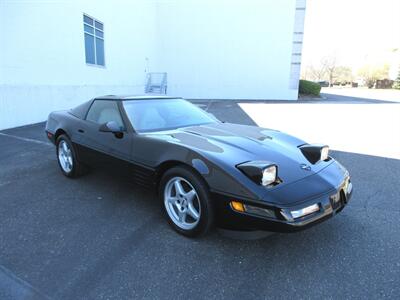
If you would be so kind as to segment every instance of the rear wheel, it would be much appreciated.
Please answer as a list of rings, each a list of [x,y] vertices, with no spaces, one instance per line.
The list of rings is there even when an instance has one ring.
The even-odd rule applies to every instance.
[[[211,227],[213,222],[214,211],[210,201],[208,189],[202,179],[188,168],[184,167],[174,167],[166,172],[162,178],[160,184],[160,189],[159,193],[164,206],[165,213],[171,226],[178,232],[186,236],[193,237],[207,233]]]
[[[70,178],[74,178],[80,176],[83,172],[83,168],[82,164],[77,161],[76,157],[76,153],[72,143],[66,135],[61,135],[56,139],[56,144],[58,163],[63,174]]]

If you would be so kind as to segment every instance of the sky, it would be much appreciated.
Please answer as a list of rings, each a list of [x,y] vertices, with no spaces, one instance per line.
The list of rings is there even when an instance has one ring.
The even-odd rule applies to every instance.
[[[356,69],[366,64],[378,64],[393,60],[393,56],[400,57],[400,0],[307,0],[303,46],[302,67],[312,64],[317,66],[323,57],[335,56],[339,65],[344,65]],[[395,55],[391,50],[399,48]]]

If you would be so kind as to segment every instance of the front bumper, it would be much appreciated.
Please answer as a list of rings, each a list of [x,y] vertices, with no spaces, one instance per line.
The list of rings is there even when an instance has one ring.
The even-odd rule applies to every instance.
[[[247,200],[242,200],[218,193],[212,195],[215,200],[217,211],[217,217],[216,222],[218,226],[225,229],[234,230],[250,231],[255,230],[263,230],[277,232],[293,232],[305,229],[324,221],[338,213],[345,207],[351,198],[353,192],[353,188],[349,176],[346,176],[337,188],[317,197],[293,206],[279,206],[265,205]],[[255,206],[273,211],[275,215],[274,217],[269,217],[243,212],[239,212],[234,210],[231,205],[231,201],[239,201],[245,204]],[[318,204],[319,210],[301,217],[295,218],[291,217],[290,212],[298,210],[315,204]],[[332,197],[335,195],[339,195],[339,197]]]

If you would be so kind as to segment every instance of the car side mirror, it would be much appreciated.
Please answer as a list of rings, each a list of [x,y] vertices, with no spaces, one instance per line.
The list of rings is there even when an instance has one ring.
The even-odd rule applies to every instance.
[[[110,121],[101,125],[100,124],[99,131],[102,132],[110,132],[114,134],[117,138],[121,138],[123,137],[123,133],[119,125],[114,121]]]

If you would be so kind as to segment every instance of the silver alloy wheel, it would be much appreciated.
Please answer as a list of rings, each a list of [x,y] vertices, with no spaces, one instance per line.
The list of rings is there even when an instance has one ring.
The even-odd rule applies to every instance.
[[[164,204],[168,214],[172,221],[180,228],[186,230],[191,230],[198,224],[201,214],[200,200],[194,187],[185,179],[181,177],[173,177],[166,183],[164,190]]]
[[[62,168],[66,173],[70,173],[71,172],[73,167],[73,163],[72,152],[68,144],[65,140],[61,140],[58,145],[58,158],[60,165]]]

